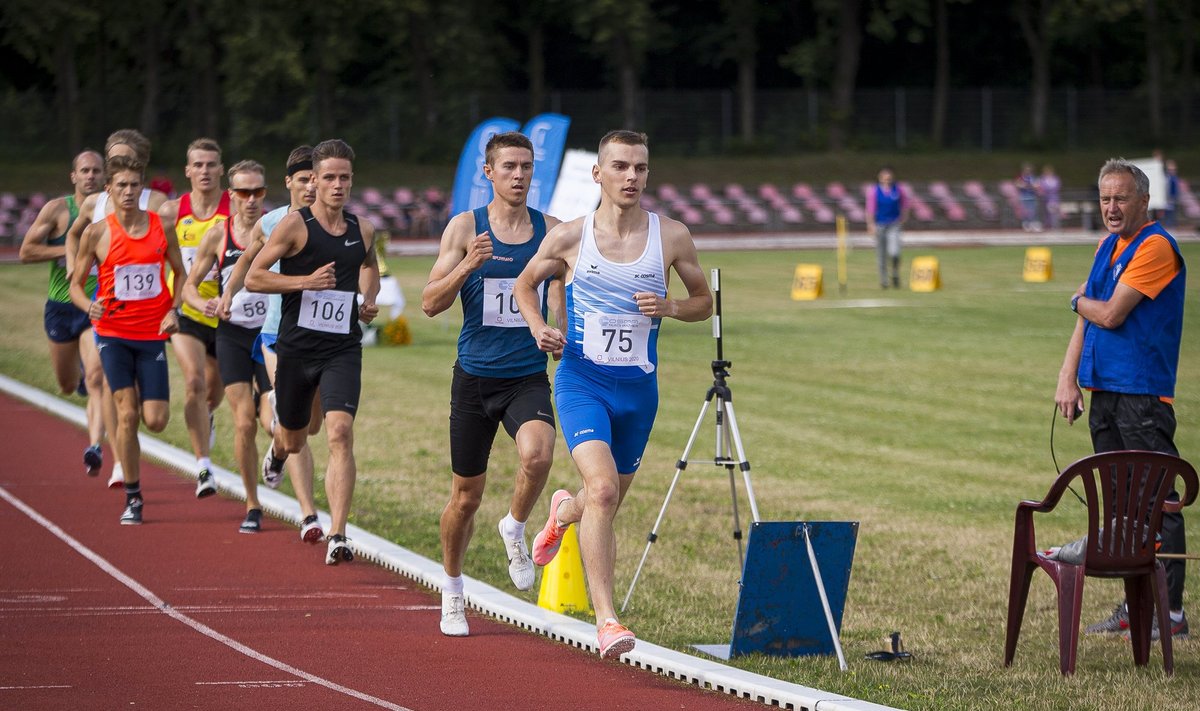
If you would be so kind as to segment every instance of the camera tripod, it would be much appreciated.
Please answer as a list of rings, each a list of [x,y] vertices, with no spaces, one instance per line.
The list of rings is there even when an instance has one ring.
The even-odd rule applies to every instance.
[[[739,571],[744,563],[744,554],[738,507],[735,468],[742,472],[753,521],[757,523],[760,519],[750,477],[750,465],[745,454],[732,401],[732,393],[726,380],[729,376],[730,361],[724,359],[721,320],[720,269],[713,269],[711,273],[714,298],[713,334],[716,341],[716,360],[712,360],[713,385],[709,388],[697,419],[681,456],[657,518],[647,540],[647,544],[621,608],[622,613],[628,605],[652,546],[658,540],[658,531],[665,517],[668,506],[682,474],[693,461],[725,468],[729,475],[733,523],[732,535],[737,544],[739,556]],[[714,400],[716,401],[715,418],[715,445],[714,458],[710,460],[690,460],[689,457],[708,411]],[[737,456],[736,460],[731,456],[735,451]]]

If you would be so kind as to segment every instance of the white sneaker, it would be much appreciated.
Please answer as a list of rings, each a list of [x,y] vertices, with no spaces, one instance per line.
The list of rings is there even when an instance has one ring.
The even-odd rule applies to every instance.
[[[123,468],[120,462],[115,462],[110,478],[107,484],[108,488],[124,488],[124,481]]]
[[[510,577],[518,590],[528,590],[533,586],[535,579],[535,572],[533,563],[530,557],[527,545],[523,537],[517,538],[510,538],[505,535],[504,524],[502,519],[498,526],[498,530],[503,542],[508,560]]]
[[[268,399],[271,410],[272,416],[268,432],[273,436],[278,424],[277,406],[277,402],[275,390],[273,388],[268,394]]]
[[[442,612],[440,624],[441,632],[447,636],[464,637],[469,635],[469,628],[465,613],[465,596],[461,593],[450,593],[443,591],[442,596]]]

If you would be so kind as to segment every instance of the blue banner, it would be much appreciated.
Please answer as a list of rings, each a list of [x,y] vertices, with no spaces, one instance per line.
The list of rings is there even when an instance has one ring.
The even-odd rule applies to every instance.
[[[483,172],[486,144],[495,134],[519,129],[520,125],[518,121],[504,117],[492,117],[482,122],[473,130],[465,144],[459,159],[451,200],[450,216],[453,216],[487,204],[491,201],[493,194],[491,183],[485,178]]]
[[[534,148],[534,170],[527,197],[527,205],[543,212],[548,210],[557,180],[563,156],[570,119],[564,115],[552,113],[545,113],[531,118],[525,125],[522,131],[532,141]]]

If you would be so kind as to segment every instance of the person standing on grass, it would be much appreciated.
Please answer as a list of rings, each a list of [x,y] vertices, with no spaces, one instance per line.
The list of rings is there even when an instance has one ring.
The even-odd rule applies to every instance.
[[[518,132],[498,133],[486,143],[484,175],[493,184],[494,198],[488,205],[453,217],[443,234],[439,253],[422,296],[422,309],[430,318],[448,309],[461,296],[463,315],[451,390],[450,439],[452,477],[451,495],[440,519],[444,577],[440,630],[448,636],[466,636],[469,632],[465,611],[462,575],[463,560],[474,528],[474,517],[484,495],[488,461],[498,426],[502,423],[516,444],[519,466],[507,515],[497,525],[508,560],[510,578],[519,591],[533,587],[535,572],[525,539],[525,524],[545,484],[553,459],[555,427],[545,355],[534,341],[513,299],[513,282],[538,249],[547,232],[560,221],[525,205],[535,160],[531,140]],[[547,302],[554,306],[557,323],[564,323],[562,281],[554,280],[538,285],[541,318],[546,316]]]
[[[379,290],[379,269],[374,244],[374,225],[344,210],[352,184],[354,152],[347,143],[333,138],[313,148],[313,168],[317,183],[315,203],[285,216],[249,268],[244,286],[251,291],[283,294],[281,323],[277,343],[276,401],[278,418],[264,473],[279,478],[288,455],[301,452],[307,440],[313,396],[319,389],[329,447],[329,463],[325,482],[332,515],[326,565],[354,559],[345,532],[356,476],[356,464],[353,451],[353,426],[361,391],[362,350],[360,320],[369,323],[379,312],[374,300]],[[280,274],[269,270],[279,260]]]
[[[239,529],[241,533],[254,534],[261,530],[262,509],[257,496],[258,454],[255,439],[257,432],[257,411],[269,412],[269,407],[263,408],[270,385],[264,365],[253,357],[253,348],[267,311],[267,296],[242,291],[237,300],[224,300],[220,295],[206,298],[198,291],[202,281],[215,265],[221,288],[227,283],[237,260],[249,242],[250,234],[262,213],[262,203],[266,193],[264,169],[260,163],[247,160],[235,164],[229,171],[229,191],[233,215],[230,219],[216,223],[203,237],[198,247],[184,286],[184,303],[206,316],[217,316],[216,342],[217,360],[226,398],[233,413],[235,457],[245,490],[247,514]]]
[[[284,183],[289,195],[289,203],[267,213],[253,226],[246,251],[240,256],[223,288],[220,310],[224,312],[231,309],[233,300],[241,291],[250,266],[276,227],[286,215],[315,203],[315,191],[311,146],[303,145],[293,149],[286,162]],[[287,469],[302,517],[300,532],[301,540],[314,545],[324,540],[324,532],[317,516],[313,492],[314,460],[307,440],[298,454],[287,458]],[[268,430],[273,437],[277,422],[274,385],[277,366],[275,348],[281,316],[281,295],[268,293],[267,311],[253,350],[255,358],[264,365],[272,389],[268,394],[268,408],[272,416]],[[265,453],[262,469],[264,482],[271,488],[278,488],[283,478],[270,470],[270,450]],[[322,418],[319,399],[313,397],[308,436],[319,434]],[[278,274],[278,262],[270,270]]]
[[[1144,449],[1179,456],[1174,441],[1176,421],[1173,405],[1182,329],[1186,282],[1186,267],[1175,239],[1159,224],[1148,219],[1149,179],[1136,165],[1123,159],[1109,159],[1099,172],[1099,209],[1110,234],[1099,243],[1090,275],[1070,299],[1070,309],[1078,315],[1058,378],[1055,400],[1061,414],[1071,424],[1085,411],[1081,386],[1092,392],[1088,423],[1095,452]],[[1172,636],[1187,637],[1188,625],[1183,606],[1185,561],[1173,559],[1166,562]],[[1164,510],[1161,531],[1163,553],[1186,553],[1183,514]],[[1085,628],[1086,634],[1115,633],[1128,631],[1128,607],[1122,601],[1109,618]],[[1157,640],[1159,631],[1156,617],[1151,635]],[[1168,499],[1178,500],[1177,492],[1170,492]]]
[[[648,177],[648,147],[645,133],[612,130],[602,138],[592,176],[602,190],[597,211],[552,229],[517,280],[514,291],[519,309],[542,351],[564,353],[556,371],[554,393],[564,436],[584,486],[574,497],[566,489],[554,492],[546,524],[534,539],[533,560],[545,566],[557,553],[565,528],[578,521],[581,552],[596,622],[600,656],[613,659],[635,647],[635,635],[617,621],[612,597],[616,547],[613,520],[641,462],[658,407],[657,344],[660,322],[665,316],[685,321],[703,321],[712,313],[712,301],[689,230],[680,222],[648,212],[639,205]],[[548,326],[542,315],[538,287],[554,275],[564,280],[567,318],[566,331]],[[670,268],[679,276],[688,294],[683,300],[666,297]]]
[[[79,213],[91,219],[76,220],[67,231],[65,259],[68,283],[72,280],[74,260],[78,252],[82,234],[87,225],[104,221],[115,210],[106,190],[101,190],[88,196],[79,206]],[[120,129],[110,134],[106,140],[104,150],[105,161],[117,156],[132,158],[145,165],[149,163],[151,143],[145,136],[135,129]],[[104,429],[112,438],[116,430],[116,410],[111,390],[101,368],[101,401],[100,410]],[[138,204],[140,210],[156,211],[167,199],[166,194],[143,187]],[[114,465],[107,485],[110,489],[124,487],[125,480],[119,450],[114,446]],[[93,281],[98,272],[94,266],[90,275]],[[91,344],[80,346],[86,349],[95,343],[94,330]]]
[[[48,338],[51,364],[62,394],[67,395],[77,392],[87,397],[86,419],[90,445],[82,453],[87,476],[99,475],[103,462],[102,442],[105,435],[103,413],[103,372],[87,313],[77,308],[71,301],[66,265],[66,234],[80,214],[80,207],[88,197],[104,187],[104,158],[95,150],[84,150],[73,159],[70,179],[74,189],[72,194],[51,200],[44,205],[24,236],[19,253],[22,263],[50,262],[48,293],[44,311],[44,327]],[[95,290],[96,278],[90,275],[85,286],[90,293]]]
[[[216,320],[185,304],[181,310],[180,329],[171,339],[174,354],[180,365],[185,383],[184,415],[190,441],[196,458],[197,476],[196,498],[203,498],[216,493],[215,481],[211,474],[210,450],[215,440],[214,413],[222,398],[223,392],[216,356]],[[179,198],[166,202],[158,211],[164,223],[173,225],[177,234],[185,268],[189,273],[202,238],[209,230],[230,217],[230,197],[220,186],[224,170],[219,143],[209,138],[198,138],[187,147],[185,172],[192,189]],[[209,300],[219,294],[216,271],[203,275],[199,290],[202,297]]]
[[[106,167],[106,187],[115,211],[103,221],[87,226],[82,236],[70,289],[73,304],[87,312],[93,323],[107,382],[111,388],[117,411],[116,446],[123,468],[126,507],[119,522],[124,525],[141,525],[144,505],[140,484],[140,448],[137,436],[139,416],[151,432],[162,432],[169,419],[169,383],[164,341],[179,328],[176,309],[182,296],[183,271],[180,253],[172,228],[164,226],[157,214],[138,207],[144,179],[144,165],[134,159],[118,156],[109,160]],[[87,289],[88,274],[94,262],[99,262],[98,288],[94,301]],[[165,283],[168,264],[174,272],[174,299]]]
[[[884,289],[888,288],[888,267],[890,262],[891,272],[891,285],[898,289],[900,285],[901,229],[908,217],[909,209],[909,201],[901,188],[896,184],[894,174],[891,168],[885,167],[879,171],[876,185],[868,192],[866,204],[867,232],[875,234],[877,246],[877,261],[880,285]]]

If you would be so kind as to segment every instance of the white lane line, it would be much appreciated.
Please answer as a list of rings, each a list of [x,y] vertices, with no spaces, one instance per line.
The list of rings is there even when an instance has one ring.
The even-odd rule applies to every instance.
[[[69,685],[34,685],[32,686],[0,686],[0,691],[7,690],[31,690],[54,689],[68,689],[73,687]]]
[[[196,685],[229,685],[252,688],[293,687],[302,687],[308,682],[300,680],[288,679],[290,680],[256,680],[234,681],[202,682],[195,682]]]
[[[53,534],[102,570],[140,596],[163,613],[208,637],[250,658],[285,672],[345,695],[394,711],[413,711],[407,708],[341,685],[275,659],[253,649],[178,611],[157,596],[150,590],[117,568],[105,559],[72,537],[51,521],[0,486],[0,497]]]

